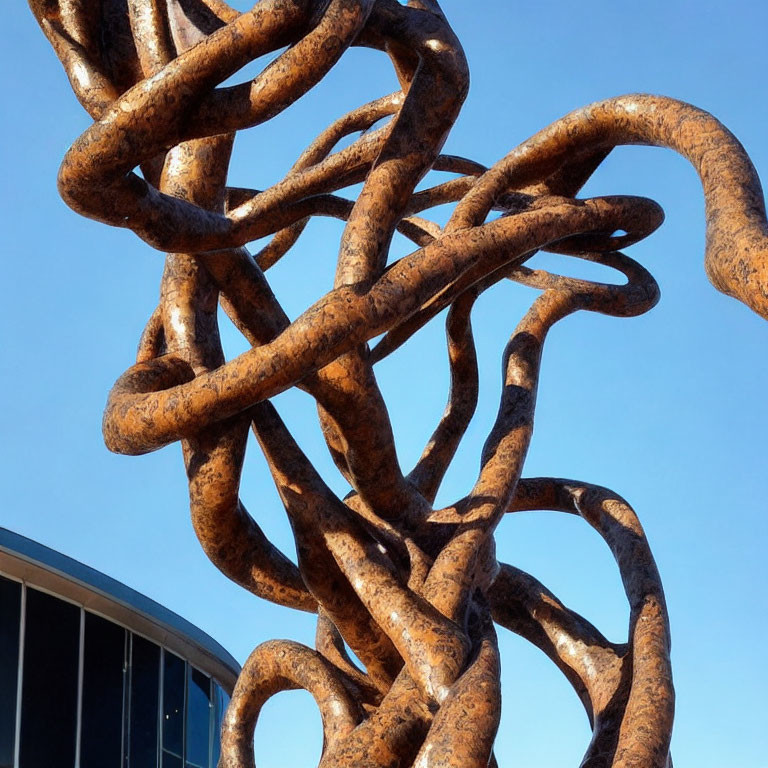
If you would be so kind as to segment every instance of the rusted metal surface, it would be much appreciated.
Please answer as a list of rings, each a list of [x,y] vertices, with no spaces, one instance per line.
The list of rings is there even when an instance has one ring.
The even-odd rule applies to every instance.
[[[490,167],[440,152],[468,89],[468,69],[460,44],[436,0],[263,0],[242,14],[218,0],[30,0],[30,6],[94,123],[69,149],[58,173],[61,196],[77,213],[130,230],[167,255],[158,304],[140,341],[137,362],[116,382],[104,413],[104,437],[110,450],[135,455],[181,440],[187,472],[193,525],[206,554],[224,574],[257,596],[318,615],[316,650],[283,640],[259,646],[245,665],[223,727],[222,767],[253,766],[253,733],[262,703],[282,689],[307,688],[319,704],[325,732],[322,766],[494,766],[493,745],[500,714],[499,656],[494,624],[506,627],[540,647],[569,679],[587,710],[594,733],[582,767],[667,768],[674,706],[667,615],[661,582],[642,527],[628,503],[609,490],[577,481],[521,477],[532,430],[542,349],[551,326],[576,311],[591,311],[621,317],[643,314],[656,304],[659,289],[650,273],[619,250],[649,235],[663,220],[661,208],[649,199],[628,197],[575,198],[579,190],[615,145],[642,144],[670,147],[689,159],[701,177],[706,203],[707,273],[715,286],[768,318],[768,265],[765,210],[758,176],[740,143],[714,117],[690,105],[658,96],[629,95],[593,104],[557,120]],[[503,515],[520,510],[557,510],[579,515],[605,539],[621,571],[631,613],[627,642],[615,645],[531,576],[495,559],[494,531]],[[233,136],[278,114],[319,82],[350,46],[369,46],[389,56],[402,90],[364,105],[327,127],[279,182],[263,191],[226,186]],[[470,316],[479,293],[507,278],[541,290],[505,349],[503,395],[473,489],[445,508],[433,508],[437,491],[475,410],[479,384]],[[415,467],[404,473],[373,367],[446,307],[451,386],[447,409]],[[264,273],[290,250],[312,215],[346,220],[333,288],[290,323]],[[297,566],[270,542],[239,500],[240,474],[251,429],[266,457],[295,535]],[[269,399],[295,385],[314,397],[329,451],[352,490],[343,500],[334,494],[301,451]],[[540,248],[594,261],[624,273],[626,285],[600,284],[529,269],[524,263]],[[234,360],[224,360],[217,320],[219,303],[252,347]],[[219,87],[247,62],[286,47],[252,82]],[[391,263],[388,247],[396,229],[414,242],[413,253]],[[454,202],[454,213],[444,228],[424,217],[428,209]],[[415,187],[430,169],[454,174],[449,181],[415,193]],[[364,184],[356,201],[336,194],[356,182]],[[246,243],[270,235],[270,243],[253,257]],[[363,132],[336,152],[341,139]]]

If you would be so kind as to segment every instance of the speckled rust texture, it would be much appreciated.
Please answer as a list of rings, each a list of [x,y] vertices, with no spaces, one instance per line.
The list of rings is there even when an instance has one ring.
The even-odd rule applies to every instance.
[[[316,650],[285,640],[260,645],[245,664],[223,724],[221,767],[254,766],[253,734],[261,707],[275,693],[300,686],[315,696],[324,724],[323,767],[363,768],[496,766],[493,745],[501,708],[497,624],[537,645],[564,673],[585,706],[594,734],[581,768],[667,768],[674,706],[668,620],[661,582],[642,527],[630,505],[612,491],[579,481],[521,477],[532,432],[542,349],[551,326],[576,311],[628,317],[651,310],[659,296],[653,276],[619,250],[649,235],[664,218],[654,201],[629,197],[576,198],[580,189],[614,146],[631,143],[670,147],[689,159],[700,175],[706,203],[706,270],[714,286],[768,317],[768,258],[764,201],[758,177],[742,146],[714,117],[690,105],[658,96],[630,95],[599,102],[565,116],[514,149],[493,167],[440,152],[468,90],[468,68],[460,45],[437,0],[262,0],[243,14],[216,0],[28,0],[33,12],[64,66],[76,96],[94,121],[64,156],[58,179],[61,196],[77,213],[129,230],[167,255],[159,302],[140,341],[137,361],[114,384],[104,416],[104,437],[110,450],[135,455],[181,440],[188,479],[192,522],[206,555],[230,578],[259,597],[317,615]],[[631,611],[627,641],[614,644],[527,573],[496,561],[493,532],[503,514],[542,509],[578,514],[602,536],[618,563]],[[318,83],[350,46],[368,46],[389,57],[401,88],[343,116],[319,134],[281,181],[263,191],[226,186],[234,134],[272,118]],[[504,278],[542,291],[511,336],[503,357],[504,385],[498,416],[484,446],[478,478],[466,497],[434,509],[436,493],[477,405],[478,371],[470,317],[477,296]],[[445,308],[451,383],[447,408],[415,467],[404,474],[374,367]],[[291,323],[271,290],[265,273],[295,245],[312,215],[345,220],[333,287]],[[250,430],[266,457],[294,533],[297,565],[271,543],[240,501],[239,482]],[[314,397],[328,449],[351,490],[343,500],[333,493],[297,445],[269,398],[295,386]],[[600,284],[529,269],[524,262],[540,248],[594,261],[624,273],[625,285]],[[248,352],[226,362],[219,339],[218,305],[252,345]],[[221,83],[258,56],[286,49],[252,81],[221,88]],[[396,229],[415,243],[412,254],[391,263],[388,247]],[[455,209],[445,228],[423,217],[425,211],[450,202]],[[420,192],[413,191],[429,170],[454,176]],[[272,240],[254,256],[244,246],[266,235]],[[337,192],[360,182],[363,189],[354,201]],[[342,150],[337,143],[359,132]]]

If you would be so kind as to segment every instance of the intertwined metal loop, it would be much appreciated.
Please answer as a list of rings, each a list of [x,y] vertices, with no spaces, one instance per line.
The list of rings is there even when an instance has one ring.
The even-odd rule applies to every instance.
[[[74,91],[95,122],[68,150],[59,173],[59,192],[76,212],[131,231],[167,255],[158,306],[140,341],[137,362],[114,384],[104,417],[104,437],[110,450],[137,455],[182,440],[194,528],[207,555],[228,577],[260,597],[318,615],[316,649],[284,641],[259,646],[243,667],[224,725],[221,766],[253,766],[253,730],[263,702],[280,690],[302,686],[313,694],[324,718],[323,766],[449,766],[479,768],[496,764],[491,752],[501,709],[496,623],[522,635],[547,653],[573,684],[589,715],[595,734],[581,766],[667,768],[673,709],[668,622],[661,583],[641,525],[628,503],[607,489],[569,480],[520,478],[532,430],[542,346],[554,323],[581,309],[625,318],[648,311],[658,300],[657,283],[641,265],[617,251],[649,235],[664,218],[654,201],[633,197],[574,197],[613,147],[624,143],[671,147],[689,159],[701,177],[706,201],[708,274],[715,286],[768,317],[765,211],[759,180],[741,145],[715,118],[689,105],[657,96],[633,95],[603,101],[571,113],[517,147],[492,167],[440,152],[469,86],[462,48],[436,0],[263,0],[242,14],[218,0],[29,0],[33,11],[66,70]],[[615,645],[528,574],[496,561],[493,536],[502,515],[521,510],[558,510],[582,516],[603,537],[617,559],[631,608],[628,642]],[[346,114],[322,132],[278,183],[262,191],[226,186],[234,133],[271,119],[319,82],[350,46],[368,46],[388,55],[402,88]],[[498,416],[486,442],[476,483],[466,496],[444,509],[433,508],[438,488],[476,408],[478,377],[470,315],[479,294],[505,278],[541,289],[504,351],[504,386]],[[415,467],[406,475],[398,464],[392,427],[372,368],[446,307],[451,386],[448,407]],[[272,292],[264,273],[294,246],[312,215],[345,220],[333,288],[291,323]],[[269,464],[296,538],[297,566],[272,545],[238,498],[248,431],[252,429]],[[314,396],[329,451],[352,491],[338,498],[310,464],[268,399],[294,385]],[[625,285],[600,284],[529,269],[524,264],[540,248],[598,262],[624,273]],[[245,354],[226,362],[219,339],[218,304],[253,346]],[[254,80],[226,88],[220,85],[250,61],[285,48]],[[414,243],[414,252],[390,264],[389,246],[396,229]],[[444,228],[424,217],[431,207],[456,204]],[[452,174],[444,183],[414,192],[429,170]],[[272,240],[253,257],[244,246],[265,235]],[[335,193],[360,182],[363,189],[354,201]]]

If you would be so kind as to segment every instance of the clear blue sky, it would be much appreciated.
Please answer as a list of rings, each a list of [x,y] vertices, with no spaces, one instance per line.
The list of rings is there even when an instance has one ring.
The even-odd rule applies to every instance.
[[[525,474],[566,476],[608,485],[631,500],[646,528],[665,584],[671,615],[677,706],[673,751],[676,766],[762,768],[768,767],[768,668],[761,640],[766,636],[766,471],[768,324],[710,287],[703,273],[703,204],[698,179],[686,162],[666,150],[631,148],[616,151],[585,191],[589,194],[643,194],[659,200],[668,215],[663,229],[629,253],[650,268],[662,287],[662,303],[648,315],[629,320],[577,315],[556,326],[545,352],[536,430]],[[128,232],[81,219],[58,200],[54,178],[64,150],[89,123],[23,0],[4,3],[0,71],[4,115],[0,125],[3,284],[1,524],[83,561],[156,599],[208,631],[242,661],[259,642],[279,636],[312,643],[312,619],[256,600],[229,582],[206,561],[188,521],[184,475],[178,445],[138,459],[110,455],[100,440],[101,409],[113,380],[131,363],[139,333],[156,300],[163,259]],[[672,0],[511,3],[507,0],[442,2],[467,52],[472,74],[471,93],[446,149],[490,164],[532,133],[573,108],[609,96],[638,91],[671,95],[712,111],[738,136],[768,180],[767,6],[757,1]],[[618,573],[603,542],[580,520],[551,513],[530,513],[507,518],[498,532],[500,558],[530,571],[615,640],[624,640],[628,615]],[[497,749],[501,766],[577,766],[590,737],[586,717],[564,678],[537,650],[502,630],[504,708]],[[315,91],[272,123],[240,136],[231,183],[261,187],[277,179],[316,132],[342,111],[394,89],[393,77],[382,55],[354,49]],[[445,406],[446,366],[442,326],[438,321],[377,370],[391,408],[402,464],[409,469]],[[481,405],[445,487],[445,501],[463,495],[475,478],[480,448],[497,410],[502,347],[533,293],[504,284],[480,302],[474,318],[483,378]],[[284,694],[267,707],[257,733],[257,762],[264,768],[312,764],[320,749],[319,720],[305,694]],[[340,224],[323,220],[311,226],[296,250],[268,275],[288,312],[294,317],[331,285]],[[244,502],[275,542],[293,555],[285,517],[257,449],[251,446],[243,486]],[[291,392],[276,401],[306,451],[336,489],[344,490],[327,457],[309,399]],[[548,263],[584,276],[583,266],[552,258]],[[226,345],[234,355],[244,344],[227,330]],[[303,718],[308,738],[296,738]]]

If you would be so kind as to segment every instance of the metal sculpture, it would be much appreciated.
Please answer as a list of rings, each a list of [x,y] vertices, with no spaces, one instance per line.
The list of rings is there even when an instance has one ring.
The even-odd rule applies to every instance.
[[[570,480],[520,477],[531,434],[542,345],[553,324],[580,309],[623,317],[646,313],[659,298],[654,277],[618,250],[646,237],[662,222],[662,211],[652,200],[633,197],[574,197],[613,147],[626,143],[671,147],[689,159],[701,176],[706,202],[708,275],[715,286],[768,318],[768,266],[765,212],[760,182],[742,146],[714,117],[685,103],[644,94],[611,99],[571,113],[523,143],[491,168],[439,152],[468,88],[463,51],[436,0],[261,0],[249,12],[237,13],[220,0],[29,0],[93,125],[70,147],[61,166],[58,189],[76,212],[132,231],[167,255],[159,303],[141,339],[137,362],[114,384],[104,416],[104,437],[111,451],[138,455],[180,439],[188,475],[192,521],[205,553],[227,576],[259,597],[318,615],[315,650],[285,641],[261,644],[244,665],[223,725],[221,766],[253,766],[253,734],[260,707],[275,692],[300,686],[314,694],[324,722],[323,766],[453,766],[467,768],[495,765],[492,749],[501,710],[495,622],[539,646],[567,676],[587,710],[594,733],[582,767],[667,768],[673,713],[668,624],[661,582],[641,525],[628,503],[608,489]],[[613,644],[533,577],[494,558],[494,529],[504,514],[522,510],[557,510],[581,516],[605,539],[619,565],[631,611],[627,643]],[[319,135],[280,182],[263,191],[227,187],[227,172],[234,133],[270,119],[319,82],[349,46],[368,46],[389,55],[402,89],[343,116]],[[505,384],[496,422],[484,446],[479,476],[470,493],[449,507],[434,509],[436,492],[476,407],[478,377],[470,316],[477,295],[505,278],[542,290],[515,330],[504,353]],[[451,383],[448,407],[414,469],[404,475],[396,458],[392,428],[372,368],[446,307]],[[312,215],[345,219],[334,286],[294,322],[289,322],[263,274],[292,248]],[[267,458],[295,536],[298,567],[271,544],[239,499],[239,482],[249,428]],[[268,399],[294,385],[314,396],[329,451],[353,491],[341,500],[323,483]],[[626,276],[625,285],[600,284],[530,269],[524,263],[540,248],[611,266]],[[219,303],[253,347],[235,360],[225,361],[216,324]],[[250,83],[218,87],[249,61],[289,46]],[[396,229],[416,244],[412,254],[388,264],[388,247]],[[444,228],[419,214],[448,201],[456,207]],[[416,193],[414,188],[430,169],[455,174],[450,180]],[[253,257],[244,244],[269,234],[272,241]],[[354,202],[333,193],[361,181],[362,191]],[[361,135],[336,152],[339,141],[357,132]],[[384,334],[372,350],[365,342]]]

